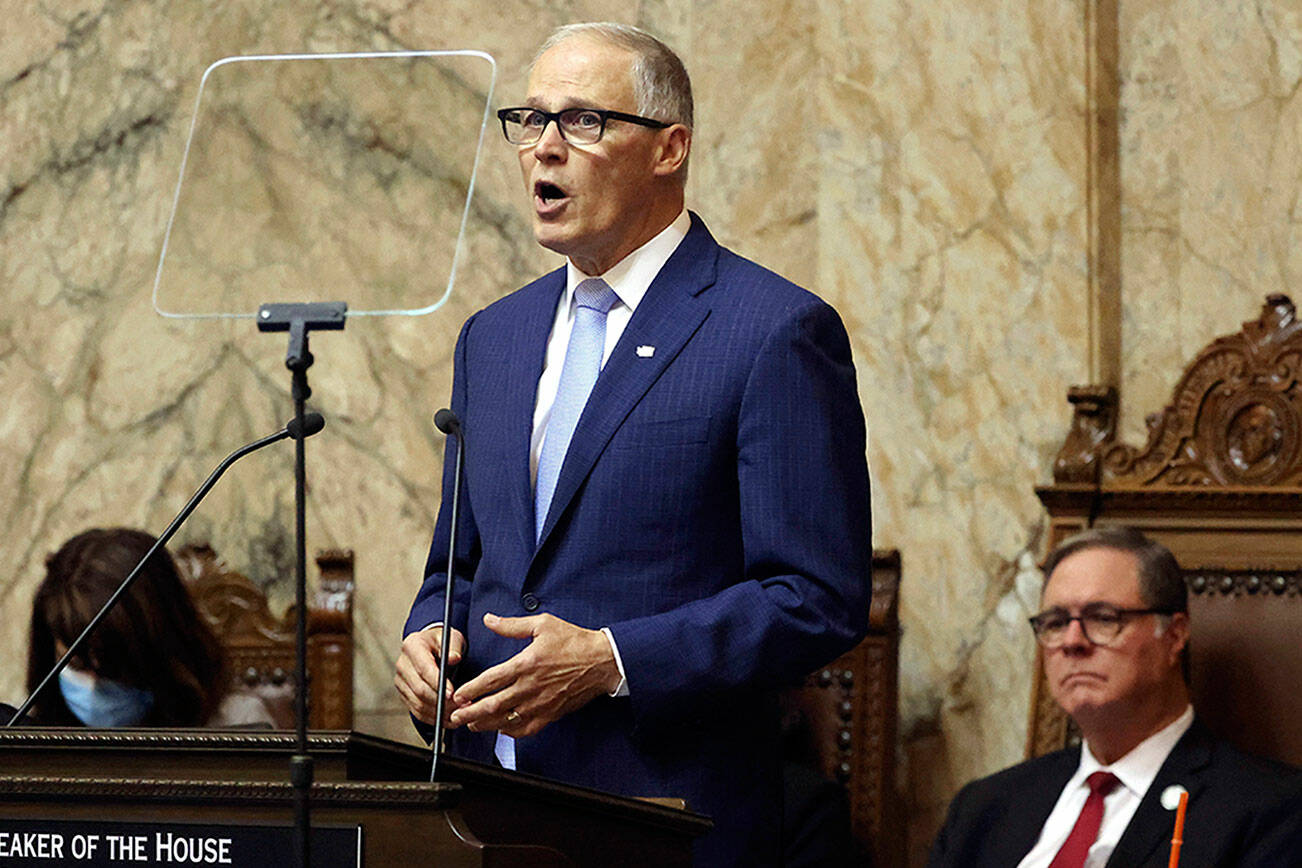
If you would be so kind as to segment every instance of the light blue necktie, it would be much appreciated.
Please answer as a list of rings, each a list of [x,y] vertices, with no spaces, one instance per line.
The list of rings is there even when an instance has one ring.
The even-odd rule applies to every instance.
[[[599,278],[591,278],[577,284],[574,295],[577,307],[556,396],[549,419],[538,463],[535,492],[535,527],[536,539],[540,538],[567,450],[581,414],[600,371],[605,341],[607,313],[620,300],[605,281]]]
[[[536,539],[540,537],[568,446],[587,400],[599,374],[604,347],[608,311],[618,302],[618,297],[603,279],[593,278],[579,283],[575,289],[576,312],[556,396],[548,423],[538,464],[535,492]],[[499,731],[495,745],[495,753],[504,768],[516,769],[515,740]]]

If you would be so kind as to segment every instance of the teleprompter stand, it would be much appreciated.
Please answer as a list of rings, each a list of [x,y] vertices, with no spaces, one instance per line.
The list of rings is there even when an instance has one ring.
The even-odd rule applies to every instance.
[[[290,760],[290,777],[294,792],[295,831],[301,868],[310,868],[310,794],[314,775],[312,758],[308,750],[307,731],[307,625],[305,511],[306,481],[305,438],[298,438],[295,451],[295,550],[296,662],[295,712],[296,730],[295,751]],[[314,303],[268,303],[260,306],[257,319],[259,332],[289,332],[285,366],[291,371],[291,388],[296,420],[300,427],[304,424],[305,404],[311,393],[306,372],[315,361],[309,349],[309,332],[344,330],[347,310],[346,302],[318,302]]]

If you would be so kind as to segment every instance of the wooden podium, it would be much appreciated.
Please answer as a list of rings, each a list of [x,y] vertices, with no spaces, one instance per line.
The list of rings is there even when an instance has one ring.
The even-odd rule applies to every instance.
[[[690,866],[693,839],[710,828],[710,820],[676,807],[614,796],[452,758],[439,761],[447,783],[428,784],[429,754],[418,748],[354,732],[315,731],[308,736],[317,778],[311,795],[314,863],[383,866]],[[54,838],[38,839],[41,828],[60,830],[58,844],[73,847],[73,831],[86,826],[79,843],[117,828],[145,833],[152,829],[229,830],[235,836],[276,832],[287,840],[293,816],[293,792],[288,780],[289,757],[294,751],[294,733],[275,731],[203,730],[97,730],[66,728],[19,728],[0,731],[0,853],[23,844],[49,846]],[[293,866],[270,843],[252,860],[222,862],[216,849],[203,853],[211,864]],[[68,858],[67,864],[127,865],[132,861],[96,861]],[[8,861],[2,864],[61,864],[56,861]]]

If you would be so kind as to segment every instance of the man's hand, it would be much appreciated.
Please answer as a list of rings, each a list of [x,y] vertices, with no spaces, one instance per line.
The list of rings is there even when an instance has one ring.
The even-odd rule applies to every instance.
[[[517,655],[481,673],[454,693],[457,710],[450,716],[450,726],[466,725],[471,731],[497,730],[514,737],[528,736],[601,695],[614,691],[621,679],[610,643],[601,631],[582,628],[549,614],[512,618],[484,615],[484,625],[494,632],[507,637],[533,640]]]
[[[437,721],[437,696],[443,627],[439,626],[412,633],[404,639],[400,655],[396,662],[395,686],[409,710],[417,719],[432,725]],[[465,645],[464,635],[454,628],[451,633],[447,664],[453,668],[461,660]],[[445,720],[456,706],[452,701],[454,686],[449,678],[444,706]]]

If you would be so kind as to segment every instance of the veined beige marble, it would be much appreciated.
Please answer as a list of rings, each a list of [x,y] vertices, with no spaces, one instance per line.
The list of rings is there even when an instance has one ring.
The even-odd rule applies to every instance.
[[[965,781],[1019,760],[1024,748],[1033,648],[1024,618],[1036,608],[1044,518],[1032,487],[1045,480],[1070,418],[1065,389],[1088,376],[1083,1],[908,0],[671,0],[477,4],[421,0],[192,4],[90,0],[44,4],[0,0],[6,38],[0,45],[0,412],[0,557],[10,568],[0,580],[0,655],[23,659],[28,611],[46,552],[87,525],[131,524],[159,531],[222,456],[290,416],[284,336],[256,334],[251,324],[166,321],[151,312],[150,291],[199,78],[208,63],[232,54],[410,48],[481,48],[499,60],[497,106],[520,98],[535,45],[558,23],[611,17],[655,29],[681,52],[694,76],[699,111],[688,198],[723,242],[821,293],[839,309],[851,334],[869,426],[876,545],[903,550],[902,791],[911,809],[911,851],[921,854],[951,794]],[[1299,13],[1287,2],[1122,2],[1124,407],[1157,410],[1187,357],[1209,339],[1253,315],[1264,292],[1291,289],[1297,275]],[[330,423],[310,444],[309,547],[348,546],[358,554],[356,704],[360,728],[413,739],[390,683],[399,630],[420,575],[437,502],[441,439],[428,420],[448,399],[450,352],[461,321],[487,301],[558,263],[532,243],[514,156],[493,134],[485,144],[466,284],[441,311],[423,319],[351,320],[345,332],[314,335],[313,401]],[[292,557],[292,451],[274,447],[231,469],[178,539],[204,539],[285,605]],[[22,666],[0,668],[0,699],[21,694]],[[396,154],[386,167],[414,174],[420,160]]]
[[[820,287],[826,287],[851,325],[870,428],[876,542],[903,549],[901,711],[911,817],[910,850],[919,859],[957,785],[1022,757],[1033,648],[1023,620],[1037,602],[1017,578],[1039,546],[1043,517],[1030,489],[1043,478],[1065,426],[1064,385],[1085,376],[1083,42],[1079,4],[872,3],[826,5],[820,33],[828,51],[823,107],[827,122],[820,163]]]
[[[1302,12],[1296,3],[1132,0],[1121,4],[1123,236],[1123,344],[1122,433],[1130,443],[1145,441],[1143,417],[1164,407],[1185,363],[1215,336],[1236,330],[1238,323],[1253,317],[1266,293],[1285,292],[1297,299],[1302,281],[1302,223],[1298,206],[1302,180]]]

